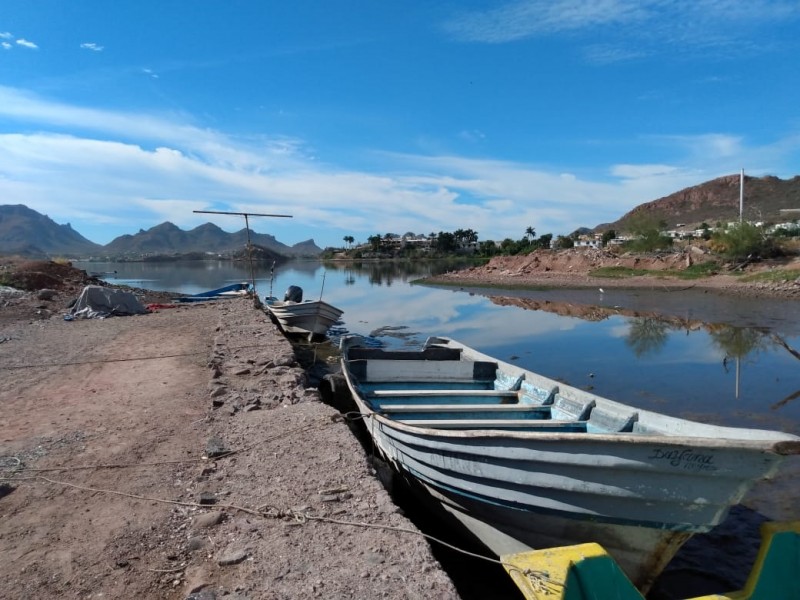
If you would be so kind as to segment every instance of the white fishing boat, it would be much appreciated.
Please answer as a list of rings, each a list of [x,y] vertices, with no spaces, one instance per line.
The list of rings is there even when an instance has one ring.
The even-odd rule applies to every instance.
[[[376,447],[398,472],[423,485],[429,494],[499,556],[528,550],[591,542],[601,543],[640,590],[646,591],[680,546],[694,533],[707,531],[719,523],[756,481],[773,476],[786,455],[800,454],[800,438],[787,433],[755,429],[723,427],[677,418],[612,401],[495,359],[447,338],[431,338],[420,351],[392,351],[363,347],[356,336],[342,339],[342,370]]]
[[[343,314],[342,310],[322,300],[302,301],[302,290],[296,286],[290,286],[286,293],[283,302],[271,297],[266,298],[265,306],[267,310],[275,319],[285,333],[309,335],[309,337],[326,335],[331,326],[335,324]]]

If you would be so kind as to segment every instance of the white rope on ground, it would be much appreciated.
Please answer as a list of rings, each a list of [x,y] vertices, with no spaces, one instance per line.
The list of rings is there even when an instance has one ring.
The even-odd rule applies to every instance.
[[[429,534],[413,529],[396,526],[339,519],[310,514],[306,511],[299,511],[291,509],[283,509],[269,505],[263,505],[256,510],[233,504],[217,504],[210,506],[195,502],[179,501],[122,492],[115,490],[85,486],[69,482],[56,480],[39,475],[29,477],[23,477],[13,478],[14,481],[23,482],[40,481],[93,493],[99,493],[119,496],[134,499],[200,509],[229,510],[244,513],[263,518],[278,519],[290,519],[299,524],[305,524],[310,521],[316,521],[339,525],[356,527],[377,529],[420,536],[430,541],[434,542],[465,555],[509,568],[519,570],[518,567],[502,561],[463,549]],[[537,580],[547,579],[547,573],[529,570],[524,570],[524,574]],[[555,586],[558,582],[549,582]]]

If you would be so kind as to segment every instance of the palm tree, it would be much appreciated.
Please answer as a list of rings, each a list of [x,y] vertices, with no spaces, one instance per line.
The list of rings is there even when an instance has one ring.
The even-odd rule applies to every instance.
[[[528,239],[529,244],[535,236],[535,231],[534,227],[530,226],[529,225],[525,231],[526,236]]]
[[[354,243],[355,239],[353,236],[347,235],[348,236],[344,236],[343,241],[349,246],[350,246]]]

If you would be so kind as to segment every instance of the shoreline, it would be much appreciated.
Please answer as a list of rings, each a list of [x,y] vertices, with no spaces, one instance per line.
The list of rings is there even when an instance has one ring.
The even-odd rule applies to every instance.
[[[624,277],[595,277],[586,272],[580,273],[558,272],[518,272],[482,267],[472,267],[464,270],[451,272],[417,281],[418,283],[458,287],[470,287],[503,290],[603,289],[608,288],[627,290],[679,291],[693,289],[698,289],[745,297],[761,297],[791,300],[800,298],[800,281],[782,283],[770,282],[743,282],[740,276],[728,275],[716,275],[691,279],[656,274]]]

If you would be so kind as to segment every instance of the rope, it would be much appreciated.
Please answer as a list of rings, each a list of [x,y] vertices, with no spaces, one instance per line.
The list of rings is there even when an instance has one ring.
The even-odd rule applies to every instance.
[[[224,503],[211,506],[194,502],[174,500],[129,493],[115,490],[85,486],[69,482],[52,479],[41,475],[30,477],[20,477],[9,479],[15,481],[41,481],[55,485],[59,485],[87,492],[107,494],[139,500],[207,510],[212,508],[216,510],[222,509],[240,512],[263,518],[276,519],[290,519],[299,524],[305,524],[311,521],[317,521],[337,525],[377,529],[420,536],[428,540],[439,544],[459,553],[495,564],[518,570],[514,565],[460,548],[436,537],[417,530],[404,527],[331,518],[292,509],[283,509],[270,505],[263,505],[256,510],[239,505]],[[537,573],[537,577],[547,576],[546,572],[529,572]],[[530,574],[526,569],[525,574]]]
[[[14,370],[34,368],[40,368],[97,364],[153,360],[158,360],[168,358],[174,358],[203,355],[207,355],[208,350],[182,353],[123,358],[115,359],[88,360],[50,363],[41,364],[7,365],[0,366],[0,369],[9,370]],[[253,348],[261,348],[261,345],[247,345],[228,348],[231,350],[239,350]]]
[[[35,472],[33,473],[110,469],[136,468],[183,464],[189,464],[201,462],[215,461],[248,451],[257,446],[309,429],[333,423],[334,421],[321,420],[317,422],[308,423],[266,438],[262,439],[247,446],[212,457],[205,457],[193,459],[139,463],[123,463],[88,465],[82,465],[67,467],[25,468],[25,472]],[[22,460],[15,456],[0,457],[0,468],[7,469],[22,469]],[[5,461],[16,461],[15,465],[7,465],[1,464]],[[0,477],[0,480],[19,480],[22,478],[14,478]]]
[[[215,510],[227,510],[241,512],[257,517],[276,519],[290,519],[299,524],[305,524],[311,521],[317,521],[337,525],[377,529],[420,536],[430,541],[465,555],[501,566],[510,571],[518,571],[529,580],[534,591],[540,591],[546,594],[554,593],[561,583],[551,580],[547,572],[528,569],[522,570],[514,565],[460,548],[432,535],[410,528],[358,521],[331,518],[291,509],[283,509],[270,505],[263,505],[256,510],[234,504],[224,503],[212,505]],[[8,476],[0,476],[0,481],[15,482],[30,482],[39,481],[71,488],[86,492],[112,495],[145,501],[206,510],[212,508],[208,505],[192,502],[167,499],[123,492],[116,490],[92,487],[54,479],[40,475],[34,475],[30,477]],[[143,467],[198,462],[210,459],[194,459],[185,461],[166,461],[149,463],[93,465],[64,468],[26,469],[33,472],[60,471],[72,471],[96,469]],[[245,452],[263,443],[281,438],[294,433],[325,424],[325,422],[307,424],[261,440],[243,448],[226,453],[210,460],[217,460]],[[0,457],[0,462],[5,461],[16,462],[14,466],[2,465],[7,468],[18,468],[22,466],[21,460],[16,456]],[[351,420],[372,416],[354,412],[344,415]],[[150,570],[156,572],[173,572],[172,570]],[[374,431],[375,418],[370,420]],[[375,449],[373,436],[373,458]],[[183,567],[174,571],[183,571]]]

